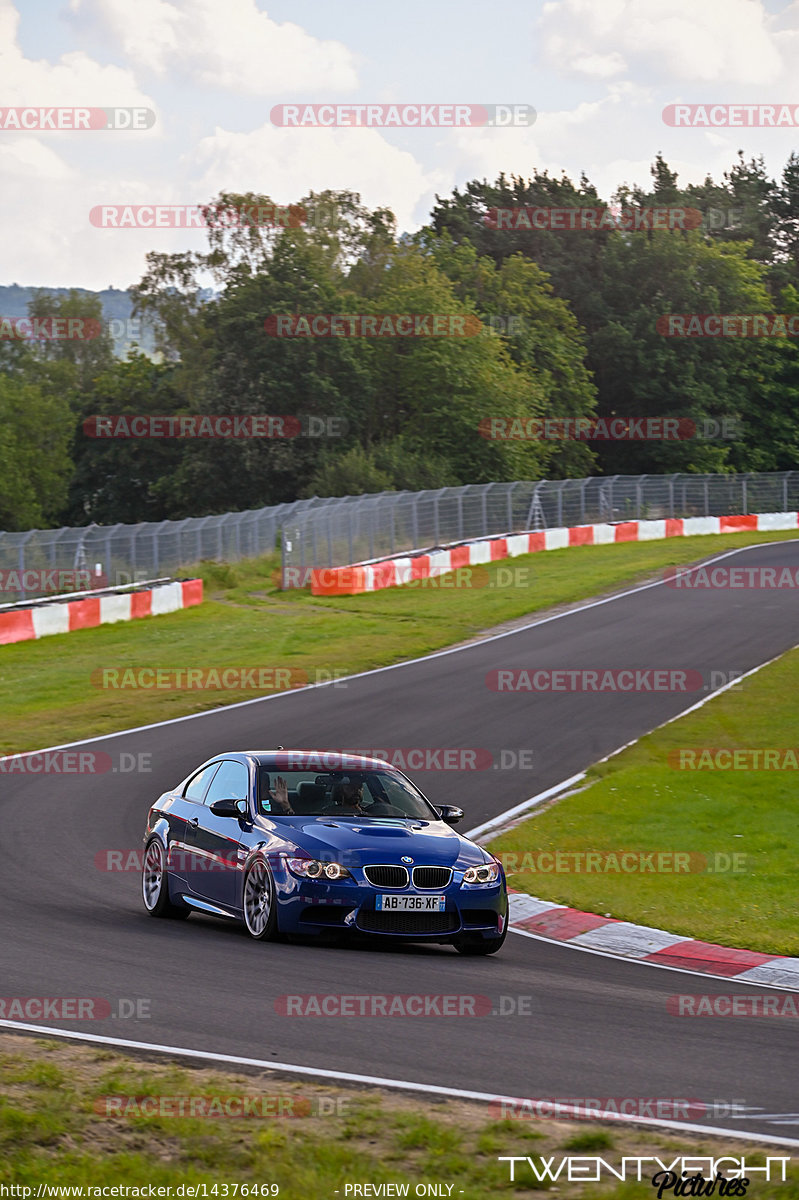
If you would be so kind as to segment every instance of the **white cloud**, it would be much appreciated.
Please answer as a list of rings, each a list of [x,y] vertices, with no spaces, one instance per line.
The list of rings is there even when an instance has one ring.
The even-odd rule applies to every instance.
[[[308,89],[340,92],[358,86],[353,54],[340,42],[315,38],[293,22],[278,23],[258,9],[254,0],[132,0],[69,0],[74,15],[92,20],[115,40],[126,59],[139,68],[164,76],[169,71],[181,71],[202,85],[233,90],[241,94],[263,96]]]
[[[347,130],[306,129],[288,130],[264,126],[247,134],[219,129],[199,142],[184,167],[197,182],[199,194],[208,199],[219,191],[259,191],[267,194],[278,203],[294,202],[311,191],[344,190],[359,192],[366,207],[388,206],[396,214],[400,230],[415,226],[414,215],[421,201],[432,200],[435,191],[453,186],[454,177],[437,169],[427,172],[412,154],[390,145],[377,130],[363,128]]]
[[[668,82],[756,84],[768,84],[783,72],[783,60],[760,0],[673,0],[661,7],[648,0],[560,0],[545,4],[539,24],[541,54],[548,66],[586,77],[604,78],[626,74],[651,81]]]
[[[132,71],[112,65],[103,66],[81,51],[66,53],[53,63],[43,59],[33,60],[25,57],[17,42],[19,14],[10,0],[0,0],[0,77],[2,81],[3,105],[52,106],[130,106],[153,107],[152,102],[140,89]],[[92,136],[87,134],[68,136]]]

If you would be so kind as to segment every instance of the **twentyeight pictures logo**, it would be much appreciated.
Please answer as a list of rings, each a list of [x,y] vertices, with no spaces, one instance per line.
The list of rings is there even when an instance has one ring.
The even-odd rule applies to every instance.
[[[536,110],[528,104],[429,104],[415,102],[399,104],[329,104],[278,104],[271,109],[270,118],[273,125],[284,128],[318,128],[333,127],[356,128],[447,128],[532,126],[536,119]]]

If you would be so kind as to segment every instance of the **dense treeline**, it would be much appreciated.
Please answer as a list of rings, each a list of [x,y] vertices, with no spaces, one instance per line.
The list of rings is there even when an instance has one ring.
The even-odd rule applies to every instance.
[[[650,190],[618,188],[612,210],[691,210],[696,217],[682,228],[535,228],[529,209],[607,209],[591,183],[541,174],[470,183],[435,205],[429,224],[416,234],[399,236],[389,210],[367,211],[355,194],[327,193],[304,198],[309,221],[296,227],[211,224],[205,253],[149,254],[145,276],[132,291],[137,312],[156,330],[159,362],[136,352],[120,363],[106,333],[87,341],[0,341],[0,528],[156,520],[259,506],[304,497],[501,480],[644,472],[780,470],[799,465],[799,361],[795,338],[665,337],[658,319],[669,313],[799,313],[799,156],[792,154],[779,181],[768,178],[762,161],[740,157],[722,181],[682,187],[660,156],[654,161]],[[293,438],[159,439],[88,437],[83,426],[89,417],[119,415],[300,416],[302,435]],[[531,418],[571,419],[670,418],[713,429],[726,420],[735,437],[637,441],[498,439],[483,436],[487,419],[520,431]],[[307,314],[447,314],[474,336],[280,337],[264,328],[269,316]],[[100,302],[39,292],[30,307],[31,318],[101,318]],[[212,205],[228,210],[271,203],[265,196],[222,194]]]

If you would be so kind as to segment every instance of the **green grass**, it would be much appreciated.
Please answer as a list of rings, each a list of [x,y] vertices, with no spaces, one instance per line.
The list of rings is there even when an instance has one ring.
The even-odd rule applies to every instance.
[[[653,732],[589,772],[592,784],[515,827],[490,843],[493,853],[516,856],[516,873],[509,876],[509,885],[545,899],[717,943],[775,954],[798,955],[799,828],[795,809],[799,774],[796,770],[680,770],[681,748],[796,748],[799,759],[797,700],[799,693],[799,651],[793,650],[694,712]],[[536,858],[543,852],[679,852],[691,855],[681,872],[552,871],[553,860]],[[578,862],[565,856],[564,867]]]
[[[633,1200],[649,1182],[570,1183],[562,1174],[556,1186],[521,1172],[513,1184],[501,1156],[532,1156],[559,1161],[566,1155],[598,1155],[617,1167],[622,1157],[732,1156],[762,1167],[766,1155],[747,1142],[614,1124],[612,1128],[586,1122],[535,1120],[495,1120],[485,1106],[368,1089],[349,1090],[262,1074],[243,1075],[145,1062],[88,1046],[5,1035],[0,1035],[0,1184],[36,1188],[40,1184],[81,1187],[206,1185],[208,1197],[234,1195],[234,1186],[276,1184],[283,1200],[328,1196],[346,1200],[346,1185],[408,1184],[410,1197],[422,1182],[451,1185],[451,1196],[468,1200],[521,1200],[553,1189],[564,1200],[597,1195],[605,1200]],[[326,1102],[326,1113],[292,1119],[267,1118],[108,1117],[104,1115],[104,1096],[163,1097],[240,1096],[244,1094]],[[757,1183],[757,1196],[769,1200],[799,1200],[799,1179],[789,1165],[787,1182]],[[783,1148],[769,1148],[770,1155],[788,1156]]]
[[[408,659],[469,639],[497,625],[601,594],[659,573],[667,566],[686,563],[738,546],[796,537],[793,533],[761,534],[748,533],[551,551],[493,564],[477,575],[489,586],[466,588],[411,586],[352,597],[312,597],[308,591],[281,592],[277,586],[279,567],[276,557],[230,565],[202,564],[198,569],[206,581],[206,602],[183,612],[0,647],[0,753],[16,753],[200,711],[264,694],[269,690],[113,690],[96,686],[92,673],[142,666],[179,669],[241,667],[293,668],[307,671],[309,680],[351,673]],[[514,572],[515,586],[499,585]]]

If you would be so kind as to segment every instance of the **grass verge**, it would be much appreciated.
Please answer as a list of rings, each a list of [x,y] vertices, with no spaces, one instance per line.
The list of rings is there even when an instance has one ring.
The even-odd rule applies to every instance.
[[[235,565],[201,564],[198,570],[206,583],[206,600],[201,606],[173,614],[0,647],[0,754],[17,753],[203,710],[269,693],[270,688],[190,690],[184,687],[155,690],[97,687],[97,671],[147,667],[178,670],[268,667],[305,671],[311,682],[412,658],[470,638],[498,625],[615,590],[662,572],[666,568],[753,543],[794,539],[795,532],[697,537],[656,542],[569,548],[496,563],[474,574],[481,587],[451,587],[452,576],[424,586],[411,586],[353,597],[313,598],[308,591],[280,592],[276,583],[279,564],[275,558],[247,561]]]
[[[496,1120],[484,1105],[369,1089],[351,1090],[289,1080],[265,1073],[240,1075],[126,1057],[104,1048],[4,1035],[0,1037],[0,1184],[30,1187],[34,1196],[39,1185],[91,1187],[170,1187],[206,1185],[206,1196],[232,1197],[244,1185],[277,1186],[281,1198],[353,1196],[346,1185],[373,1185],[360,1195],[378,1195],[379,1184],[405,1184],[411,1197],[417,1185],[438,1184],[436,1195],[481,1200],[511,1196],[521,1199],[552,1190],[565,1200],[591,1195],[616,1200],[640,1196],[657,1167],[645,1168],[642,1182],[570,1182],[565,1178],[537,1183],[526,1170],[511,1184],[507,1165],[499,1156],[532,1156],[540,1172],[539,1157],[600,1156],[618,1168],[622,1157],[657,1157],[669,1163],[679,1156],[746,1158],[747,1165],[763,1167],[766,1154],[747,1142],[622,1125],[543,1120]],[[238,1117],[124,1116],[131,1099],[179,1112],[180,1097],[202,1097],[219,1105],[244,1095],[260,1097],[263,1111],[294,1113],[310,1109],[312,1115],[294,1117]],[[798,1200],[799,1178],[788,1163],[787,1181],[766,1183],[755,1174],[757,1196],[767,1200]],[[770,1147],[767,1154],[787,1158],[790,1148]]]
[[[725,767],[733,759],[706,757],[705,762],[722,766],[696,769],[703,759],[690,753],[702,749],[793,749],[799,761],[797,702],[799,691],[799,651],[793,650],[695,711],[659,729],[587,773],[592,785],[546,808],[491,842],[491,852],[502,854],[512,871],[510,886],[556,902],[716,943],[774,954],[799,955],[796,902],[799,885],[799,829],[794,808],[798,775],[790,757],[772,758],[770,769],[753,769],[754,755],[741,758],[737,770]],[[626,874],[621,868],[621,853],[632,853],[640,869]],[[599,856],[590,870],[585,854],[590,851]],[[683,860],[656,857],[681,852]],[[655,852],[651,867],[641,857]]]

